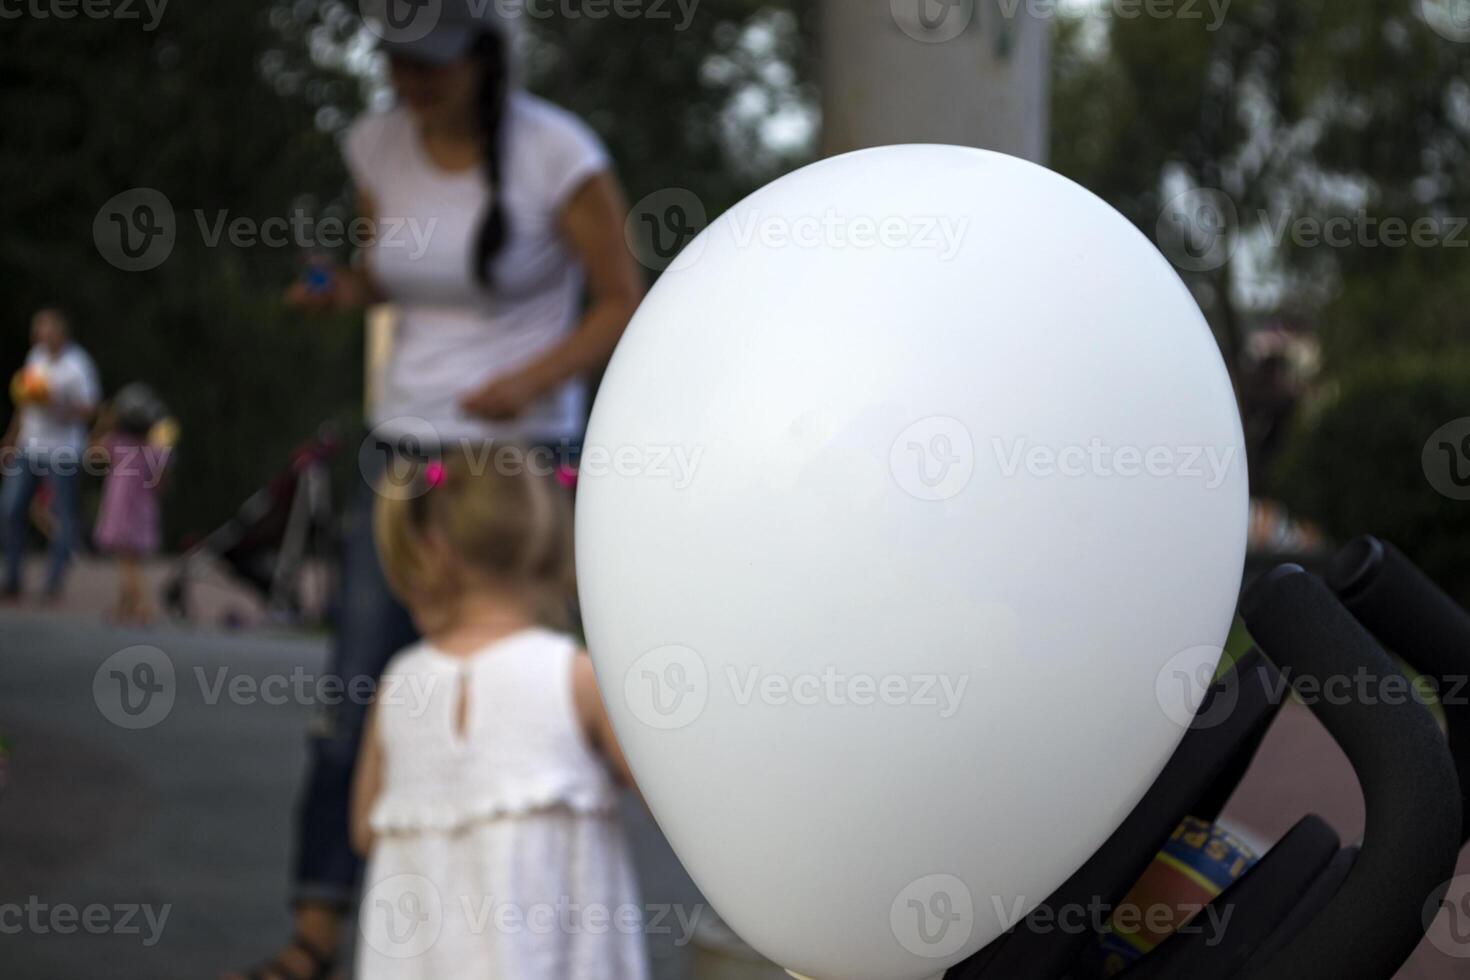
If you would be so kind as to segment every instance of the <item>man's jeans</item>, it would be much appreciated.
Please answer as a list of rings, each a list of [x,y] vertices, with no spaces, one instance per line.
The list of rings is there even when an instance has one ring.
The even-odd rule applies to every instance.
[[[419,638],[410,616],[391,593],[378,560],[372,525],[376,475],[366,474],[345,525],[339,618],[327,673],[341,679],[348,695],[321,719],[312,739],[310,767],[300,804],[294,896],[296,902],[319,902],[345,908],[350,904],[362,865],[350,846],[349,834],[351,786],[368,706],[366,699],[355,695],[368,686],[359,678],[370,678],[374,685],[393,655]],[[539,443],[554,448],[557,459],[576,457],[575,444]],[[391,450],[373,454],[381,465],[391,465]]]
[[[29,513],[34,498],[43,480],[51,486],[54,524],[45,588],[47,596],[58,595],[62,587],[67,566],[76,542],[78,524],[79,472],[76,463],[53,466],[49,454],[37,451],[26,451],[10,457],[0,487],[0,513],[3,517],[5,532],[5,590],[18,593],[21,585],[22,566],[29,532]]]

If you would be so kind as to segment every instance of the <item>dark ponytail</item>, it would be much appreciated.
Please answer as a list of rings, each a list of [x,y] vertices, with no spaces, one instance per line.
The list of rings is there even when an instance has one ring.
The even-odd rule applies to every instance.
[[[483,166],[489,200],[476,237],[472,270],[475,280],[487,288],[493,285],[492,265],[508,239],[509,224],[504,205],[503,184],[503,131],[508,113],[511,82],[511,62],[508,41],[499,31],[485,31],[477,41],[474,52],[482,73],[477,111],[481,130]]]

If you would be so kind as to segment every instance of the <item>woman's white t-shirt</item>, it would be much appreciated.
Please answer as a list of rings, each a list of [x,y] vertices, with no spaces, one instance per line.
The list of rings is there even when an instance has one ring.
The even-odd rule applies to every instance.
[[[343,153],[356,186],[371,196],[377,219],[376,241],[364,253],[371,275],[400,311],[399,324],[382,391],[370,421],[381,436],[423,435],[425,421],[443,440],[505,438],[556,440],[578,438],[585,420],[584,383],[572,381],[529,406],[518,419],[501,424],[464,413],[457,404],[466,394],[538,357],[563,339],[577,324],[583,285],[582,267],[560,232],[559,218],[569,199],[590,177],[609,168],[609,156],[591,129],[570,113],[520,91],[511,97],[503,138],[502,194],[509,226],[508,241],[493,264],[493,288],[487,291],[471,274],[472,253],[489,195],[481,167],[447,173],[428,159],[411,115],[402,108],[362,116],[347,131]]]

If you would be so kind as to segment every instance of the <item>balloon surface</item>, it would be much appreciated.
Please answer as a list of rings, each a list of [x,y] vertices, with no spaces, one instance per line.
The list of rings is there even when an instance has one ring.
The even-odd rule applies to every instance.
[[[1158,249],[1119,213],[1073,182],[1022,160],[968,148],[902,145],[831,158],[776,181],[723,215],[688,246],[651,291],[611,362],[590,423],[578,500],[578,570],[587,637],[614,726],[654,815],[702,892],[739,935],[783,967],[816,980],[907,980],[936,976],[1001,935],[1054,890],[1102,844],[1151,785],[1183,735],[1231,625],[1246,545],[1247,485],[1242,431],[1230,380],[1197,303]]]

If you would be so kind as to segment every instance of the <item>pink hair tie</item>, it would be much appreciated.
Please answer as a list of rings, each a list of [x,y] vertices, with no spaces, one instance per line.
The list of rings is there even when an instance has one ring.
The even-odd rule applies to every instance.
[[[447,473],[442,462],[434,461],[427,464],[424,471],[426,484],[431,489],[440,487],[446,481]]]
[[[577,485],[578,479],[578,473],[572,466],[564,464],[559,466],[556,472],[556,479],[561,486],[567,489],[572,489]]]

